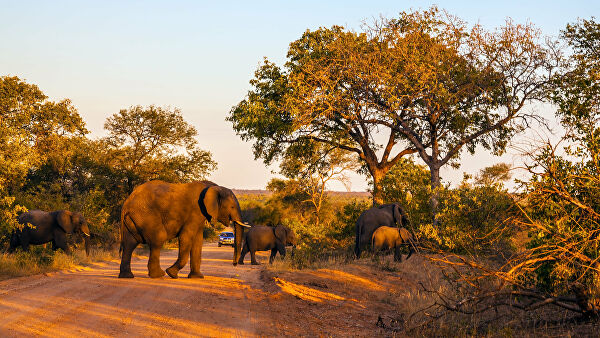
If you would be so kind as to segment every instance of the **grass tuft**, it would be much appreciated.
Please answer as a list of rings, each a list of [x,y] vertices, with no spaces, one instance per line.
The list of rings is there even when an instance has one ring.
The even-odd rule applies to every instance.
[[[49,272],[74,268],[80,266],[85,266],[94,262],[111,260],[119,257],[117,252],[96,249],[92,249],[89,258],[82,250],[75,250],[70,254],[66,254],[60,250],[56,251],[40,246],[32,246],[28,252],[24,252],[20,250],[12,254],[4,253],[0,255],[0,280],[17,277],[26,276]]]

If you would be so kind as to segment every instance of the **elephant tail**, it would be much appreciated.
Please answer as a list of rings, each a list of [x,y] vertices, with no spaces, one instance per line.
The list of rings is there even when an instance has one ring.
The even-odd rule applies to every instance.
[[[122,257],[123,247],[123,230],[124,225],[123,224],[124,218],[124,214],[122,211],[121,216],[121,225],[119,228],[119,236],[120,234],[119,243],[120,243],[119,248],[119,255],[120,259]]]
[[[371,247],[374,248],[375,246],[375,236],[372,236],[371,241]]]

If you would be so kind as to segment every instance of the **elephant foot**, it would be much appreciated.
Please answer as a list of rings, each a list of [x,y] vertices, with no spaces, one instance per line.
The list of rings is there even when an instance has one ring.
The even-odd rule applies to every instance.
[[[132,272],[130,271],[120,271],[118,278],[134,278],[134,276]]]
[[[179,270],[172,266],[166,269],[166,272],[171,278],[176,279],[178,278],[178,272]]]
[[[236,264],[242,265],[246,264],[242,261],[240,261]],[[234,265],[235,265],[235,264],[234,263]]]
[[[256,262],[251,262],[251,265],[260,265],[260,263]]]
[[[154,271],[149,271],[149,277],[154,278],[160,278],[164,276],[165,275],[165,271],[161,270],[163,269],[159,269]]]
[[[202,273],[198,272],[191,272],[188,274],[188,278],[204,278],[204,275]]]

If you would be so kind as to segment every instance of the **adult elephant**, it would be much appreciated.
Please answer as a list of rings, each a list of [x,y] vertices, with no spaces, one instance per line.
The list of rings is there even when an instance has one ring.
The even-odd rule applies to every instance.
[[[121,216],[121,246],[122,254],[119,278],[133,278],[130,265],[132,252],[141,243],[147,243],[150,249],[148,264],[149,276],[153,278],[163,277],[165,273],[160,266],[160,251],[165,241],[178,237],[179,244],[179,253],[177,261],[165,271],[172,278],[178,278],[178,271],[186,265],[189,256],[191,260],[189,278],[204,278],[200,271],[203,237],[203,231],[206,221],[216,220],[225,225],[234,224],[234,250],[233,265],[237,265],[243,236],[243,226],[239,204],[236,197],[231,190],[217,185],[209,181],[201,181],[183,184],[175,184],[157,180],[145,183],[135,188],[123,204]]]
[[[10,242],[9,252],[13,252],[20,245],[26,252],[31,244],[36,245],[52,242],[52,246],[54,250],[61,249],[69,254],[69,248],[67,244],[67,234],[71,234],[76,233],[82,235],[84,239],[86,255],[89,255],[90,245],[90,230],[84,217],[81,213],[64,210],[49,212],[38,210],[31,210],[18,216],[17,221],[24,226],[22,229],[13,231]]]
[[[410,224],[406,213],[402,207],[399,204],[395,203],[393,204],[387,204],[371,208],[363,212],[356,221],[356,234],[355,253],[357,258],[360,258],[361,252],[365,246],[370,244],[374,231],[378,228],[382,226],[396,227],[396,224],[401,227],[406,227]]]
[[[240,265],[244,264],[244,257],[249,251],[251,255],[251,264],[256,265],[260,264],[256,261],[255,252],[258,251],[262,251],[271,250],[269,262],[271,264],[278,251],[282,257],[285,257],[286,251],[285,246],[289,245],[294,246],[297,244],[295,233],[289,228],[283,225],[279,225],[275,227],[265,226],[253,226],[244,236],[244,241],[241,254],[238,263]]]

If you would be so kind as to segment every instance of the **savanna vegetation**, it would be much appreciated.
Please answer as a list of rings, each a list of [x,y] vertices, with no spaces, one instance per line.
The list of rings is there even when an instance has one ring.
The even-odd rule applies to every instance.
[[[308,31],[290,44],[285,64],[278,65],[266,59],[256,70],[248,95],[231,110],[228,119],[242,139],[253,142],[254,156],[268,164],[279,161],[283,179],[273,179],[269,185],[270,197],[243,203],[259,223],[286,223],[300,235],[301,245],[289,265],[299,268],[351,261],[354,223],[360,213],[373,205],[399,202],[409,214],[410,228],[430,262],[439,265],[445,276],[438,285],[422,285],[422,291],[429,296],[421,308],[405,314],[399,306],[400,320],[389,330],[427,334],[484,333],[520,325],[552,325],[598,317],[600,309],[598,249],[598,120],[600,96],[600,25],[594,18],[569,24],[557,40],[542,36],[533,24],[517,24],[510,20],[494,31],[468,24],[438,8],[423,11],[402,12],[397,18],[377,20],[356,32],[339,26]],[[505,186],[515,170],[503,162],[464,176],[463,182],[454,187],[444,182],[439,170],[446,165],[459,167],[462,152],[488,151],[498,155],[504,153],[515,135],[533,128],[546,128],[552,121],[542,117],[542,107],[551,106],[562,129],[549,139],[539,139],[522,151],[523,169],[510,192]],[[325,191],[324,178],[342,174],[346,170],[356,170],[370,179],[372,200],[343,201],[330,194],[319,195],[320,205],[314,204],[314,191]]]
[[[599,208],[600,110],[600,24],[593,18],[569,24],[556,41],[544,36],[533,25],[510,22],[494,30],[468,24],[440,9],[404,12],[395,18],[381,18],[357,31],[338,26],[308,31],[290,44],[286,61],[282,66],[265,59],[250,81],[251,90],[226,116],[242,140],[252,142],[255,157],[266,164],[279,163],[281,177],[269,181],[266,195],[237,195],[246,220],[254,224],[285,225],[294,230],[300,242],[293,255],[283,262],[292,270],[353,262],[354,226],[359,214],[376,204],[399,203],[405,209],[422,254],[444,271],[438,285],[422,284],[422,306],[414,306],[388,330],[423,334],[461,332],[482,335],[514,324],[523,314],[531,324],[552,322],[560,311],[563,320],[595,320],[600,313]],[[210,154],[195,139],[197,133],[176,108],[132,106],[115,113],[105,121],[106,137],[90,138],[85,123],[69,100],[52,101],[35,85],[13,76],[0,76],[0,245],[6,247],[11,233],[18,226],[15,216],[28,209],[81,211],[87,217],[96,247],[114,251],[118,242],[118,226],[121,204],[137,185],[153,179],[182,183],[205,178],[217,167]],[[547,125],[537,102],[552,107],[562,128],[555,139],[541,140],[521,153],[526,175],[519,175],[514,190],[506,189],[515,169],[503,162],[466,175],[460,184],[452,186],[439,175],[443,166],[460,166],[462,153],[485,152],[502,155],[516,134]],[[38,247],[33,252],[1,257],[0,274],[33,261],[37,273],[60,267],[72,258]],[[371,197],[348,197],[327,192],[332,181],[348,184],[347,172],[361,172],[370,183]],[[380,268],[401,271],[388,263]]]
[[[84,122],[70,100],[52,101],[36,86],[16,77],[4,76],[0,78],[0,159],[1,163],[0,184],[0,246],[7,247],[13,229],[20,226],[16,220],[16,215],[28,209],[81,211],[88,220],[95,249],[113,251],[117,248],[119,239],[118,228],[122,203],[137,185],[152,179],[161,179],[173,182],[184,182],[205,178],[216,166],[210,153],[201,149],[195,139],[197,132],[195,128],[184,121],[178,109],[151,106],[147,107],[133,106],[115,113],[107,119],[104,126],[108,136],[101,138],[90,138]],[[46,269],[56,264],[51,251],[43,251],[42,260],[31,262],[33,272]],[[1,259],[8,265],[14,265],[14,259],[5,255]],[[19,254],[17,261],[37,255]],[[12,275],[24,274],[17,269]]]

